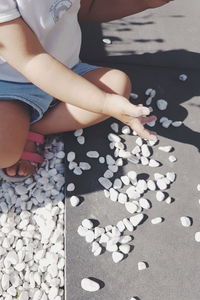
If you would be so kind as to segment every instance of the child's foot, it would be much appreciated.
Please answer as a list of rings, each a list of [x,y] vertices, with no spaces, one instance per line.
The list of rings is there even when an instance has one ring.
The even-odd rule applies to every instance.
[[[36,168],[30,161],[20,159],[17,163],[7,168],[6,167],[6,172],[8,176],[17,176],[15,175],[24,176],[31,175],[35,172]],[[33,142],[29,140],[28,139],[24,148],[24,151],[31,152],[36,152],[36,144]]]

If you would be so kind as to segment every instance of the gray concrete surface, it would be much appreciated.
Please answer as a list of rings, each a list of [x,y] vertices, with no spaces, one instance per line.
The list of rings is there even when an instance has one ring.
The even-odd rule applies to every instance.
[[[133,82],[134,92],[139,94],[138,103],[144,103],[145,98],[144,93],[147,88],[151,87],[156,89],[157,93],[156,99],[163,98],[169,101],[167,112],[158,112],[153,101],[154,112],[159,118],[163,115],[174,120],[181,120],[185,123],[179,128],[164,129],[157,123],[156,128],[160,142],[154,149],[153,157],[162,162],[162,166],[155,169],[129,163],[125,164],[115,175],[117,178],[133,168],[140,177],[151,178],[155,172],[165,173],[173,170],[177,175],[177,179],[166,192],[175,200],[170,206],[164,202],[158,202],[155,198],[155,192],[147,192],[144,196],[152,202],[152,209],[144,211],[147,218],[144,223],[131,233],[134,238],[132,242],[133,248],[128,257],[118,264],[114,264],[110,253],[106,252],[95,258],[91,252],[91,246],[77,234],[77,229],[84,218],[90,218],[96,220],[102,227],[110,224],[114,225],[123,218],[131,216],[122,205],[105,198],[102,188],[97,180],[106,169],[106,165],[100,165],[96,160],[87,158],[85,153],[89,150],[97,150],[103,156],[112,152],[108,145],[107,134],[111,131],[110,124],[115,120],[111,119],[103,123],[84,130],[86,145],[79,145],[72,132],[65,133],[65,152],[76,151],[77,161],[88,161],[92,166],[92,170],[84,172],[83,176],[76,176],[69,170],[66,162],[66,184],[74,182],[76,186],[75,192],[67,193],[66,202],[66,282],[67,300],[127,300],[136,295],[138,300],[200,300],[200,294],[199,275],[200,277],[199,244],[194,239],[195,232],[200,231],[200,207],[198,201],[200,194],[195,186],[200,183],[199,168],[200,129],[199,115],[200,111],[200,89],[199,82],[200,72],[198,63],[199,53],[196,34],[199,28],[196,24],[200,4],[196,1],[176,1],[173,5],[157,10],[157,17],[165,26],[152,27],[158,35],[153,35],[150,23],[138,28],[137,39],[159,38],[164,40],[161,48],[161,43],[138,43],[123,44],[124,39],[129,39],[120,32],[121,42],[106,46],[106,53],[104,48],[97,47],[100,56],[95,56],[91,60],[115,67],[127,72]],[[89,293],[82,290],[80,286],[81,279],[85,277],[94,277],[104,282],[101,290],[95,293]],[[173,145],[174,153],[178,160],[173,164],[168,161],[169,154],[157,150],[160,145]],[[139,18],[143,18],[143,22],[151,22],[151,18],[144,18],[148,11],[137,16],[128,18],[127,28],[131,27],[130,22],[137,23]],[[82,202],[78,207],[72,208],[69,202],[69,197],[74,194],[81,196]],[[132,149],[135,144],[135,137],[131,135],[126,136],[121,134],[128,149]],[[184,228],[180,222],[180,216],[190,216],[193,220],[192,227]],[[137,265],[138,261],[146,261],[149,265],[148,269],[138,272]],[[163,223],[158,225],[152,225],[150,220],[158,215],[165,219]],[[103,24],[103,31],[115,31],[116,22],[112,26]],[[179,82],[178,75],[185,72],[188,76],[187,82]],[[124,55],[129,46],[136,50],[137,54]],[[179,29],[187,25],[188,31],[183,31],[184,39],[179,33]],[[84,28],[90,43],[90,38],[94,33]],[[144,54],[147,58],[144,64],[140,59]],[[101,38],[106,35],[97,27]],[[163,50],[162,57],[158,56],[159,50]],[[166,54],[174,52],[171,58]],[[156,59],[150,60],[151,54]],[[166,28],[158,32],[158,28]],[[142,47],[137,51],[138,44]],[[116,49],[117,56],[113,55]],[[121,53],[118,57],[118,48]]]

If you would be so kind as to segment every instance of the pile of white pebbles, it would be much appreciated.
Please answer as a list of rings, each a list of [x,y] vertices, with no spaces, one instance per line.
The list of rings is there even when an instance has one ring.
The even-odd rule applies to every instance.
[[[65,262],[64,239],[64,216],[65,210],[64,201],[64,164],[63,159],[65,155],[63,142],[58,137],[51,140],[47,141],[44,151],[45,160],[35,175],[29,178],[23,183],[14,183],[1,182],[0,193],[0,300],[59,300],[64,299],[64,270]]]

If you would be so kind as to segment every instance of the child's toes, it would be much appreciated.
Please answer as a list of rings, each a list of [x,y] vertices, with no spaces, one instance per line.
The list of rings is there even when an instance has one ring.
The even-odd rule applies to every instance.
[[[15,165],[14,163],[14,165],[7,168],[6,167],[6,172],[8,176],[15,176],[17,172],[18,164],[17,162]]]
[[[33,174],[35,168],[30,162],[23,160],[21,160],[19,166],[18,175],[23,176],[25,176]]]

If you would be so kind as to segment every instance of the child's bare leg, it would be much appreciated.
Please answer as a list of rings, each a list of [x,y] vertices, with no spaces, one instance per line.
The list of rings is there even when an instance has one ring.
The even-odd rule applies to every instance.
[[[30,124],[30,118],[29,113],[27,107],[23,104],[18,101],[2,100],[0,102],[0,168],[5,168],[12,166],[10,173],[8,168],[6,172],[10,175],[15,175],[15,171],[16,165],[20,158],[26,143],[26,139]],[[25,171],[32,172],[34,167],[27,163],[24,167]],[[18,171],[20,175],[23,175],[23,172]]]
[[[40,133],[45,135],[57,133],[74,130],[90,126],[100,122],[108,118],[107,116],[94,113],[81,109],[72,105],[60,102],[56,107],[46,113],[44,117],[39,121],[33,124],[29,130]],[[107,92],[115,93],[129,98],[131,90],[131,84],[129,79],[126,74],[118,70],[113,70],[106,68],[100,68],[84,74],[84,77],[96,85],[100,88]],[[21,172],[25,175],[32,174],[33,170],[29,169],[30,170],[25,169],[25,162],[22,162],[20,168]],[[15,175],[16,173],[16,164],[8,169],[7,168],[7,173]],[[29,146],[32,145],[30,141]]]
[[[79,128],[89,127],[90,126],[100,122],[108,118],[107,116],[98,114],[81,109],[72,105],[61,102],[53,109],[46,114],[43,119],[39,121],[31,126],[31,130],[39,133],[46,134],[50,134],[68,131],[75,130]],[[131,84],[129,79],[127,75],[119,70],[115,70],[106,68],[100,68],[85,74],[84,77],[106,92],[115,93],[129,98],[131,90]]]

